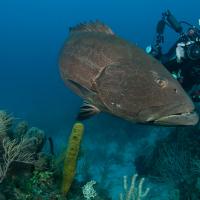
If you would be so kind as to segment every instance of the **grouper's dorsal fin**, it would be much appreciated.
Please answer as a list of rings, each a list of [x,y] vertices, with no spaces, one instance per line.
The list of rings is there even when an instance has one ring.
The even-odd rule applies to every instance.
[[[74,27],[70,27],[69,30],[71,34],[79,32],[98,32],[105,33],[109,35],[114,35],[114,33],[111,28],[110,28],[106,25],[99,21],[94,21],[96,22],[81,23]]]

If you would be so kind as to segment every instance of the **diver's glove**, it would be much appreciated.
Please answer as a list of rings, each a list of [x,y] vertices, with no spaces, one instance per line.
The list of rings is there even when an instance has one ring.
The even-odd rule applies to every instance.
[[[176,49],[176,57],[177,63],[181,63],[183,59],[184,57],[185,59],[185,52],[184,48],[185,44],[181,42],[182,43],[178,43]]]

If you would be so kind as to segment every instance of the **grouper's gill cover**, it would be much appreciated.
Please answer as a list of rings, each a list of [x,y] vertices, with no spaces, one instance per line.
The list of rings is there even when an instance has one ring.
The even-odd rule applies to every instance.
[[[198,121],[198,116],[194,111],[194,106],[192,102],[180,85],[163,66],[156,60],[148,55],[141,49],[115,35],[111,29],[105,25],[99,22],[93,22],[95,23],[81,24],[71,29],[70,34],[62,50],[60,58],[60,64],[61,74],[67,86],[87,101],[87,117],[89,114],[89,104],[92,104],[91,109],[98,111],[104,111],[134,122],[149,123],[153,123],[167,125],[195,125]],[[96,112],[90,112],[94,114]]]

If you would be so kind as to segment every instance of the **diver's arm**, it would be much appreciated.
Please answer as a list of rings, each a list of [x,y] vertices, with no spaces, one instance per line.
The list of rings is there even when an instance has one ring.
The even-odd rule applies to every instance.
[[[150,54],[157,59],[162,61],[162,55],[163,57],[162,50],[162,45],[164,42],[164,31],[166,26],[168,26],[174,30],[176,32],[180,34],[182,34],[182,31],[183,29],[181,25],[171,13],[168,9],[166,12],[162,13],[162,19],[158,21],[157,25],[156,26],[156,39],[155,43],[151,46],[146,48],[146,52],[149,54]],[[165,58],[169,57],[170,56],[166,54],[164,57]],[[175,46],[177,44],[176,42]],[[170,53],[172,52],[167,52]]]

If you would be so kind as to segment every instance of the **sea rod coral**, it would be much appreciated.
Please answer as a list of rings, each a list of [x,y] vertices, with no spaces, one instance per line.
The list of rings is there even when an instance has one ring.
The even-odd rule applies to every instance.
[[[137,187],[136,184],[136,180],[138,176],[136,173],[134,176],[132,176],[130,187],[128,190],[127,177],[128,176],[124,176],[123,179],[123,184],[124,194],[122,193],[119,194],[119,200],[140,200],[146,197],[149,192],[150,188],[146,188],[143,192],[143,188],[144,178],[140,179]]]

